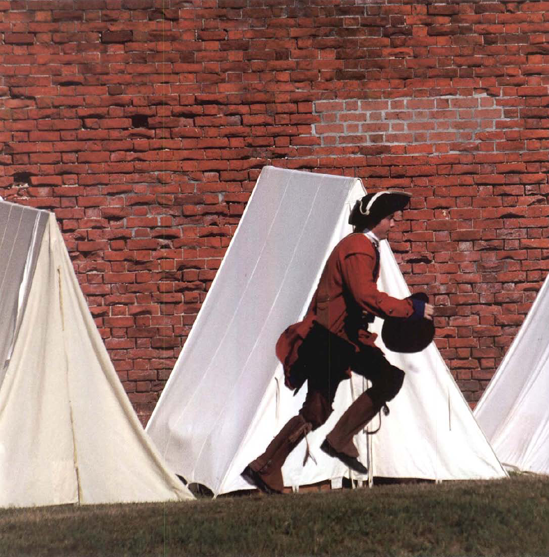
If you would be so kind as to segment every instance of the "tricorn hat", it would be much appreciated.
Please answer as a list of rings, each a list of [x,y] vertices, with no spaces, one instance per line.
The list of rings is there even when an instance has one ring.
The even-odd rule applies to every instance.
[[[383,342],[388,349],[394,352],[403,353],[415,353],[420,352],[426,348],[433,340],[435,333],[433,321],[425,318],[417,320],[410,320],[399,318],[385,318],[381,334]],[[428,304],[428,296],[423,293],[418,293],[411,296]]]
[[[366,195],[360,200],[356,202],[349,217],[349,224],[359,227],[368,227],[376,224],[388,216],[396,212],[404,209],[408,204],[412,195],[403,191],[394,191],[383,191]]]

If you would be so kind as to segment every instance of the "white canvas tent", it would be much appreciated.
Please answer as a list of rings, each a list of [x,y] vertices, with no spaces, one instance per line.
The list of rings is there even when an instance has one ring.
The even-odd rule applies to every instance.
[[[259,455],[285,422],[299,411],[305,396],[305,386],[295,397],[284,385],[281,366],[275,356],[275,344],[281,331],[304,316],[328,254],[338,241],[351,230],[346,222],[354,201],[365,194],[360,180],[267,167],[263,170],[215,280],[148,425],[147,430],[172,468],[188,481],[207,485],[216,495],[250,487],[239,475],[248,462]],[[391,416],[384,417],[381,432],[374,436],[370,452],[364,433],[356,438],[363,458],[376,476],[425,478],[433,480],[505,477],[504,472],[477,425],[467,405],[434,345],[414,356],[389,355],[409,371],[403,390],[391,405]],[[332,416],[325,425],[309,435],[292,453],[283,468],[285,484],[294,488],[330,479],[335,487],[351,473],[343,464],[318,450],[322,440],[344,410],[365,387],[362,378],[343,382],[337,393]],[[388,245],[383,248],[381,285],[388,291],[402,298],[409,293]],[[313,456],[303,467],[307,441]]]
[[[493,447],[501,462],[510,469],[549,475],[549,328],[547,322],[549,311],[549,279],[546,279],[520,330],[475,409],[475,416]]]
[[[1,384],[0,389],[0,507],[158,501],[190,499],[192,495],[167,467],[141,426],[113,367],[80,289],[54,215],[47,212],[0,201],[0,256],[3,262],[0,286],[2,309],[0,327]]]

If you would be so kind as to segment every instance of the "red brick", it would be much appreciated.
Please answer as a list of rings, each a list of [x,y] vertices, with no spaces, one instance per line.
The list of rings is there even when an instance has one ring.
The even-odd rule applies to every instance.
[[[545,2],[527,2],[514,12],[501,2],[419,4],[396,2],[310,6],[306,14],[290,6],[284,19],[275,5],[251,6],[242,0],[226,0],[210,12],[209,7],[163,8],[154,0],[116,1],[106,11],[104,0],[91,0],[83,7],[61,0],[27,11],[0,7],[6,17],[3,83],[0,89],[6,111],[0,117],[0,192],[40,207],[55,208],[81,282],[119,372],[140,413],[149,413],[202,303],[262,167],[268,165],[364,178],[369,191],[392,188],[413,192],[412,208],[390,237],[409,285],[427,290],[440,302],[437,329],[443,354],[470,400],[477,400],[549,271],[547,217],[548,87],[543,20]],[[250,23],[268,19],[268,34]],[[123,319],[135,316],[133,324],[106,319]]]
[[[23,45],[30,45],[34,44],[35,40],[35,35],[31,33],[5,33],[4,40],[6,44]]]
[[[131,41],[133,38],[133,32],[130,30],[110,31],[106,30],[101,33],[101,41],[104,43],[125,43]]]

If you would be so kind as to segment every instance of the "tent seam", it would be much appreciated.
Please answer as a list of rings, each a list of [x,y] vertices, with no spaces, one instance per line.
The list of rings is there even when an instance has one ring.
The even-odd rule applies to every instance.
[[[66,374],[66,380],[69,405],[69,414],[71,426],[71,432],[73,444],[73,460],[77,484],[77,489],[78,505],[82,504],[82,492],[78,461],[78,455],[76,441],[73,406],[70,389],[69,368],[65,337],[65,320],[63,298],[62,280],[60,266],[56,268],[58,276],[59,300],[59,307],[61,315],[61,321],[63,336],[63,344]]]

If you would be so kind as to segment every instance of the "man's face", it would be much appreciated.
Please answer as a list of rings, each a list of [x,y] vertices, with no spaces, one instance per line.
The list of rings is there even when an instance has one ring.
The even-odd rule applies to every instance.
[[[379,222],[372,230],[372,231],[376,236],[379,240],[383,240],[387,239],[388,234],[390,230],[395,224],[394,215],[390,215]]]

